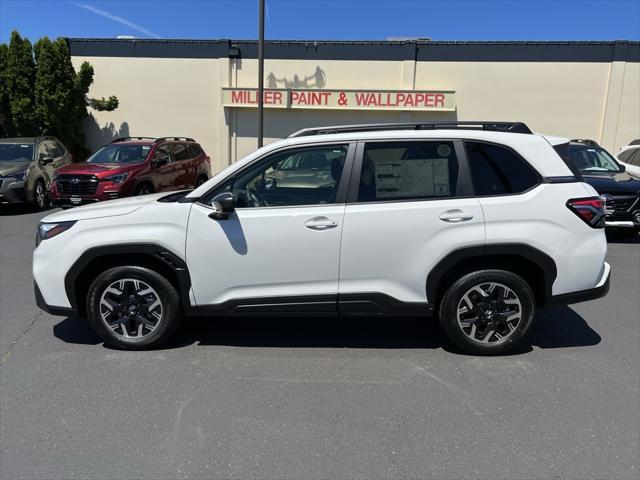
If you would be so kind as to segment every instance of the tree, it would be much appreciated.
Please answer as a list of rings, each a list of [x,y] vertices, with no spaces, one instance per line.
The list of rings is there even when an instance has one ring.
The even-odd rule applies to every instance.
[[[95,99],[86,97],[93,81],[94,71],[90,64],[84,62],[77,73],[73,66],[67,44],[63,38],[53,41],[44,36],[32,47],[27,39],[22,39],[17,32],[13,32],[9,46],[0,45],[0,78],[4,87],[0,87],[0,133],[4,136],[35,136],[45,134],[59,137],[79,159],[86,154],[82,124],[83,120],[88,115],[87,106],[97,110],[114,110],[118,105],[118,99],[112,96],[107,99]]]
[[[34,106],[35,65],[31,45],[28,39],[22,39],[17,31],[13,31],[7,51],[6,74],[6,87],[8,91],[9,109],[14,134],[21,136],[33,134],[36,124]]]

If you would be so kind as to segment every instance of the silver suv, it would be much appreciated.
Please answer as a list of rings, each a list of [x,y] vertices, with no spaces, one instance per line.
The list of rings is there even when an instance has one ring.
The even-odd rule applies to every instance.
[[[39,210],[44,209],[47,205],[46,188],[56,169],[72,163],[72,157],[63,144],[57,139],[53,137],[27,137],[25,138],[8,138],[0,139],[0,204],[31,203]]]

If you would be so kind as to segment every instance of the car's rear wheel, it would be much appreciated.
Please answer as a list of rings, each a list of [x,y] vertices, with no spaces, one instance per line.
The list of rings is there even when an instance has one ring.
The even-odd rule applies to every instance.
[[[512,272],[500,270],[481,270],[464,275],[449,287],[443,297],[439,311],[440,324],[448,338],[463,351],[474,354],[491,355],[505,353],[517,347],[526,336],[530,329],[535,311],[535,304],[533,292],[525,280]]]
[[[47,207],[47,198],[46,191],[44,183],[40,178],[35,182],[34,189],[34,194],[33,204],[36,209],[40,211]]]
[[[123,266],[109,269],[99,275],[92,283],[89,289],[87,299],[87,309],[89,321],[93,328],[106,343],[112,346],[129,349],[141,349],[157,347],[166,341],[174,332],[180,321],[179,296],[174,286],[163,276],[148,268],[136,266]]]
[[[150,184],[146,183],[141,183],[143,184],[138,185],[135,190],[135,195],[137,196],[141,195],[145,195],[153,193],[153,188]]]

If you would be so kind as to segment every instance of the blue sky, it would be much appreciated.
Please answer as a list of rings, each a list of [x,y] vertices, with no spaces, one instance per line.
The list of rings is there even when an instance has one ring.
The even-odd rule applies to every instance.
[[[430,37],[434,40],[612,40],[617,39],[640,40],[640,0],[541,0],[537,1],[521,0],[410,0],[267,0],[266,38],[271,39],[384,39],[388,37]],[[257,0],[159,0],[0,0],[0,41],[6,42],[14,29],[33,40],[45,35],[52,37],[115,37],[119,35],[132,35],[139,38],[179,38],[196,39],[219,38],[251,39],[257,37]]]

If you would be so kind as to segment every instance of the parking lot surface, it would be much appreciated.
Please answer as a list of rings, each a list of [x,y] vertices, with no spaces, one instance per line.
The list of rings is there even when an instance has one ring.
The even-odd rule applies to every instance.
[[[31,259],[36,223],[44,214],[5,209],[0,212],[0,475],[1,479],[135,478],[139,479],[212,478],[639,478],[640,446],[640,241],[610,236],[608,260],[613,268],[611,292],[601,300],[539,312],[528,346],[511,356],[488,358],[462,355],[449,345],[433,323],[419,319],[218,319],[189,321],[163,350],[140,352],[117,351],[103,346],[84,320],[50,316],[37,309],[33,297]]]

